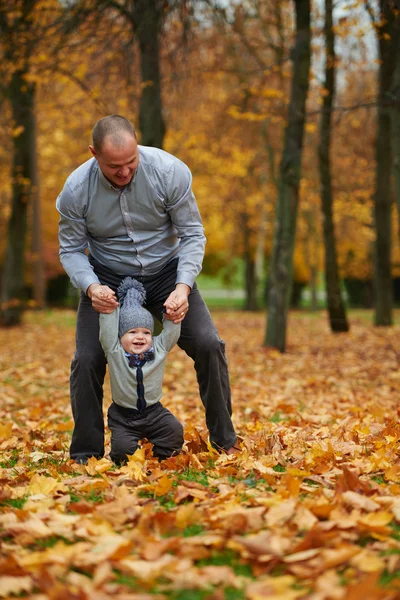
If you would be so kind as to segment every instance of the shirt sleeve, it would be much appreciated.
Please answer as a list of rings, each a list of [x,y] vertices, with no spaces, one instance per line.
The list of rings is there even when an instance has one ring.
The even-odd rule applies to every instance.
[[[82,210],[77,209],[77,203],[67,182],[57,199],[56,203],[56,207],[60,215],[58,236],[59,238],[59,255],[62,266],[68,275],[74,287],[80,289],[85,293],[90,285],[94,283],[100,283],[89,262],[86,252],[88,245],[88,236],[85,219]]]
[[[176,230],[180,240],[179,255],[179,263],[177,273],[176,283],[183,283],[192,288],[196,277],[201,271],[206,241],[205,234],[195,196],[192,190],[192,175],[188,167],[182,162],[176,159],[166,176],[166,209]]]
[[[166,352],[170,352],[179,339],[181,331],[181,324],[175,324],[171,321],[163,318],[163,329],[159,336],[157,336],[158,342],[161,346]]]
[[[119,306],[110,314],[105,314],[101,313],[99,319],[100,326],[99,339],[105,354],[112,351],[117,345],[119,340]]]

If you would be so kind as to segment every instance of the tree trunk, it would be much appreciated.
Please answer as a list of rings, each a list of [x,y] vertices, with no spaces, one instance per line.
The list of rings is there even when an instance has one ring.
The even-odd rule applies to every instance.
[[[290,302],[292,279],[294,246],[299,195],[299,191],[306,102],[309,85],[310,51],[310,0],[295,0],[296,16],[296,39],[292,54],[294,63],[288,121],[285,133],[284,151],[280,167],[278,196],[275,221],[274,242],[269,275],[268,314],[265,343],[278,349],[283,353],[286,343],[287,318]]]
[[[244,213],[242,216],[242,228],[244,240],[244,256],[243,254],[245,270],[245,291],[246,295],[245,299],[244,310],[249,311],[254,311],[258,309],[257,292],[258,287],[256,273],[256,262],[251,247],[251,237],[252,233],[248,226],[248,215]]]
[[[333,199],[331,173],[331,162],[330,158],[331,136],[332,108],[335,95],[335,59],[334,36],[332,12],[332,0],[325,0],[325,40],[326,54],[325,77],[325,92],[320,123],[319,166],[321,189],[321,196],[323,219],[323,229],[325,252],[325,282],[330,326],[332,332],[347,332],[349,329],[344,302],[341,294],[337,256],[333,214]]]
[[[379,81],[377,123],[376,156],[376,179],[374,199],[374,214],[376,238],[375,245],[375,274],[374,281],[376,302],[375,307],[375,326],[387,326],[392,325],[392,306],[391,253],[391,210],[392,206],[391,189],[391,174],[392,170],[391,157],[391,140],[390,93],[394,74],[396,55],[394,51],[393,25],[396,18],[390,3],[385,0],[380,0],[380,22],[377,26],[379,51]]]
[[[35,107],[33,107],[32,118],[32,130],[30,136],[31,174],[30,178],[31,184],[32,206],[33,210],[32,217],[32,268],[33,290],[33,297],[37,308],[42,308],[45,304],[46,285],[44,267],[44,263],[42,241],[41,202],[39,186],[37,148],[37,123]]]
[[[317,287],[318,283],[318,273],[317,266],[312,262],[310,269],[310,278],[311,300],[311,309],[314,313],[318,310],[318,291]]]
[[[35,86],[25,79],[27,71],[21,70],[14,73],[8,92],[11,105],[14,125],[20,128],[13,139],[12,194],[11,214],[8,226],[7,241],[2,279],[1,302],[1,320],[3,325],[8,326],[19,325],[23,310],[24,290],[24,270],[25,262],[24,258],[26,240],[28,207],[32,192],[31,136],[34,135],[34,106]]]
[[[159,47],[161,26],[164,13],[164,3],[159,0],[136,0],[131,7],[132,21],[139,43],[141,62],[141,69],[142,91],[139,110],[139,126],[141,134],[141,143],[146,146],[154,146],[162,149],[165,132],[165,125],[162,112],[162,105],[160,75],[160,51]]]
[[[307,229],[304,254],[305,254],[305,261],[308,267],[310,275],[310,280],[309,285],[311,293],[311,303],[310,307],[312,311],[316,311],[318,308],[318,262],[318,248],[320,243],[317,226],[317,218],[316,209],[313,205],[309,210],[304,211],[303,216],[304,220],[307,225]]]
[[[400,239],[400,40],[397,40],[396,57],[395,61],[396,65],[394,73],[391,94],[393,105],[391,109],[391,131],[392,153],[392,164],[394,183],[395,198],[396,202],[398,218],[398,235]]]

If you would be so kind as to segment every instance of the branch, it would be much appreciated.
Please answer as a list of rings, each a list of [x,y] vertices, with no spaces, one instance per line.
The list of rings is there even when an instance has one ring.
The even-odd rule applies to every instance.
[[[71,72],[66,69],[64,69],[57,65],[56,71],[60,74],[64,75],[72,81],[81,89],[82,89],[100,110],[105,113],[108,113],[107,106],[100,100],[91,97],[91,91],[89,87],[84,82]]]

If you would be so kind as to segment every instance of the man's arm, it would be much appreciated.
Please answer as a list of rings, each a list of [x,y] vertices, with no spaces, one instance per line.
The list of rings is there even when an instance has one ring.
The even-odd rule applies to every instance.
[[[90,285],[95,283],[99,284],[99,280],[96,276],[85,252],[88,246],[88,237],[85,219],[67,183],[57,199],[56,207],[60,215],[58,236],[59,238],[59,256],[62,265],[74,286],[86,293]]]
[[[164,304],[166,311],[166,319],[172,320],[176,324],[180,323],[185,317],[189,307],[188,298],[194,283],[195,279],[201,270],[206,240],[201,218],[192,188],[192,176],[188,167],[182,162],[176,159],[167,177],[166,194],[166,207],[172,222],[175,226],[180,243],[179,250],[179,261],[176,280],[176,287]]]
[[[166,196],[165,203],[167,211],[176,230],[180,241],[179,252],[179,261],[176,284],[186,284],[191,290],[196,277],[201,271],[206,239],[200,215],[192,188],[192,176],[188,167],[182,162],[177,159],[166,176]]]
[[[111,313],[118,305],[114,291],[107,286],[102,286],[92,268],[85,252],[88,246],[88,237],[85,219],[82,213],[78,208],[76,201],[67,184],[57,199],[56,207],[60,214],[59,229],[59,238],[60,248],[59,252],[60,260],[73,285],[87,294],[92,301],[93,308],[99,313]]]

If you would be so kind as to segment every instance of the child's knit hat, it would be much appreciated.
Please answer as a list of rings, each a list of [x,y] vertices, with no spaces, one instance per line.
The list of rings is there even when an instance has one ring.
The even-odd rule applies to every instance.
[[[146,298],[146,291],[141,283],[130,277],[126,277],[121,283],[118,289],[118,296],[120,303],[119,328],[119,337],[131,329],[138,327],[147,328],[153,333],[154,329],[154,319],[150,312],[142,306]]]

